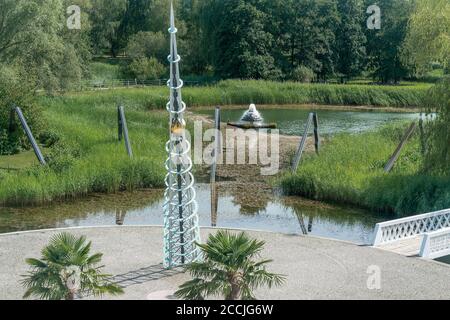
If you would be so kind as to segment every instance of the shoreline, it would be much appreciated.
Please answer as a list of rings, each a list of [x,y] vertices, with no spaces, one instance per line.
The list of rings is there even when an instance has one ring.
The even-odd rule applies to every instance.
[[[416,107],[401,108],[397,107],[390,107],[363,105],[358,106],[344,105],[330,105],[308,104],[260,104],[256,107],[261,110],[268,109],[288,109],[311,110],[343,111],[371,112],[396,113],[419,113],[421,109]],[[209,105],[205,106],[196,106],[188,107],[188,111],[196,112],[194,111],[214,110],[215,105]],[[219,106],[225,110],[231,110],[248,109],[247,105],[232,104],[230,105]]]

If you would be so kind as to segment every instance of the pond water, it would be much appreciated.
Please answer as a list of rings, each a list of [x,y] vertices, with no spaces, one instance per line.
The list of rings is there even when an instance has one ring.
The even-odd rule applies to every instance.
[[[216,225],[220,227],[233,228],[244,228],[294,234],[305,234],[349,241],[360,244],[370,244],[375,223],[392,219],[392,217],[347,207],[331,205],[294,197],[286,197],[275,195],[269,199],[259,202],[258,207],[249,207],[244,197],[219,188],[219,201]],[[163,190],[146,190],[129,193],[123,193],[104,195],[93,195],[79,200],[52,204],[46,206],[26,208],[16,208],[0,207],[0,233],[51,228],[83,226],[101,226],[118,224],[129,225],[163,225]],[[419,113],[393,113],[336,111],[318,110],[321,135],[342,132],[359,132],[369,130],[392,121],[418,119]],[[277,122],[281,133],[289,135],[301,135],[309,112],[305,110],[283,109],[264,109],[260,111],[267,122]],[[208,184],[198,182],[196,186],[199,203],[200,226],[211,226],[212,220],[210,213],[210,192]],[[222,121],[238,121],[244,110],[222,110]],[[195,111],[200,114],[212,115],[212,111]],[[443,257],[441,261],[450,264],[450,257]]]
[[[219,200],[217,222],[217,227],[238,228],[245,228],[278,232],[290,234],[308,234],[366,244],[370,243],[375,224],[386,219],[379,215],[373,215],[365,211],[337,206],[328,205],[295,197],[275,197],[271,200],[261,204],[256,208],[250,208],[244,203],[240,203],[240,198],[228,192],[219,190]],[[163,190],[156,191],[142,191],[131,193],[122,193],[110,195],[93,195],[84,199],[47,206],[30,208],[0,208],[0,233],[49,228],[55,228],[79,226],[98,226],[119,224],[130,225],[163,225]],[[201,226],[211,226],[209,184],[197,184],[197,191],[199,202],[199,213]]]
[[[357,133],[373,129],[393,121],[419,119],[420,113],[406,113],[372,112],[347,111],[317,110],[320,126],[320,131],[322,135],[334,134],[344,132]],[[290,135],[302,135],[309,113],[315,110],[280,109],[263,109],[259,110],[263,117],[265,123],[277,123],[279,129],[281,134]],[[240,120],[244,110],[230,109],[223,109],[221,112],[222,121],[226,122],[231,121],[231,122]],[[195,113],[212,116],[215,111],[206,110],[200,110]]]

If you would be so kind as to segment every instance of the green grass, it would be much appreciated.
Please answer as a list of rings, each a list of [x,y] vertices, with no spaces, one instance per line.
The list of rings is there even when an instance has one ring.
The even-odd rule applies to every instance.
[[[48,202],[58,199],[74,198],[94,192],[114,192],[139,188],[162,187],[164,176],[163,162],[165,158],[164,145],[167,134],[167,120],[164,114],[149,113],[128,107],[126,111],[130,136],[135,157],[133,161],[129,159],[123,142],[117,142],[117,112],[114,104],[90,103],[84,100],[76,101],[72,99],[67,101],[63,98],[42,98],[41,103],[45,108],[45,115],[49,126],[61,139],[59,143],[51,149],[54,155],[49,168],[36,166],[18,171],[0,172],[0,204],[15,205],[27,205]]]
[[[279,82],[248,80],[244,81],[236,80],[226,80],[212,86],[194,87],[185,87],[183,91],[183,98],[188,106],[234,105],[239,104],[246,105],[250,103],[279,105],[288,104],[354,105],[362,105],[403,108],[408,107],[419,107],[423,99],[431,85],[423,83],[411,83],[406,85],[396,86],[361,85],[315,84],[306,84],[291,82]],[[146,88],[119,89],[66,94],[65,98],[94,103],[108,103],[115,104],[119,101],[125,104],[145,109],[162,109],[166,106],[168,92],[166,87],[150,87]]]
[[[165,108],[169,90],[165,87],[149,87],[151,88],[105,90],[70,93],[55,97],[40,96],[38,102],[43,108],[48,128],[59,136],[61,141],[46,154],[52,159],[49,169],[36,166],[15,171],[0,170],[0,204],[17,205],[37,204],[61,199],[78,197],[94,192],[113,192],[148,187],[163,187],[164,169],[163,164],[165,156],[164,145],[167,135],[167,113],[148,112],[148,110]],[[183,98],[189,106],[245,104],[252,102],[259,104],[306,104],[311,103],[337,105],[373,105],[397,107],[408,107],[420,105],[420,100],[429,87],[424,84],[403,86],[335,85],[302,84],[289,82],[281,83],[262,81],[236,81],[230,80],[208,87],[186,87],[183,91]],[[131,161],[127,155],[123,143],[117,142],[117,121],[116,106],[120,103],[126,107],[127,117],[135,158]],[[354,186],[350,183],[347,189],[351,200]],[[384,153],[390,152],[394,143],[389,146]],[[6,160],[6,167],[11,163]]]
[[[15,155],[0,156],[0,170],[16,170],[26,168],[35,165],[40,164],[36,157],[33,150],[29,150]],[[45,153],[45,149],[42,149],[42,152]]]
[[[286,174],[280,178],[280,183],[285,193],[292,195],[298,195],[315,199],[354,205],[367,208],[376,211],[394,213],[399,216],[432,211],[450,207],[450,177],[440,177],[421,174],[422,158],[417,135],[407,144],[393,170],[390,174],[384,173],[383,168],[399,142],[406,127],[397,125],[386,127],[374,132],[365,133],[360,135],[343,134],[335,137],[323,147],[321,154],[317,156],[312,154],[306,155],[298,170],[295,174]]]
[[[120,66],[119,64],[112,64],[100,62],[93,62],[90,64],[91,80],[97,81],[117,79],[121,79],[122,77]]]

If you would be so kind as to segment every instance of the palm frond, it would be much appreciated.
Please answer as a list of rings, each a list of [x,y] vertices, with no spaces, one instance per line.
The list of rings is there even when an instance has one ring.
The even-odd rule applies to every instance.
[[[190,273],[193,279],[183,284],[177,292],[177,296],[186,299],[194,299],[203,298],[210,295],[216,295],[220,294],[225,297],[229,297],[233,287],[239,286],[241,298],[246,299],[254,299],[253,290],[260,286],[267,286],[269,287],[281,285],[284,281],[284,276],[267,272],[264,266],[273,260],[252,261],[253,258],[259,256],[266,242],[255,239],[251,239],[243,232],[236,234],[223,230],[219,230],[216,234],[210,235],[206,244],[197,244],[203,253],[204,261],[193,263],[186,267],[186,271]]]
[[[90,256],[91,242],[87,243],[85,236],[77,237],[68,233],[60,233],[51,237],[48,245],[41,250],[42,257],[41,260],[30,258],[25,261],[33,268],[30,272],[23,276],[22,285],[27,289],[23,298],[28,298],[33,296],[42,299],[63,299],[67,298],[69,291],[66,282],[66,277],[70,277],[74,275],[73,267],[80,272],[80,283],[79,294],[92,294],[96,296],[108,293],[114,295],[123,293],[123,289],[110,281],[111,276],[101,272],[102,266],[97,265],[101,262],[102,254],[97,253]]]

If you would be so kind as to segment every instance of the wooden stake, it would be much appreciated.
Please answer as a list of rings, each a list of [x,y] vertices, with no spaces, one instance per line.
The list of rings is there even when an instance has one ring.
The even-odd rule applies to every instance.
[[[414,132],[417,126],[416,122],[413,122],[406,132],[397,148],[389,160],[384,169],[385,172],[389,173],[392,169],[400,154],[403,148],[406,143],[410,138]]]
[[[21,110],[18,106],[14,106],[16,107],[14,109],[18,116],[24,130],[28,138],[28,139],[32,146],[36,156],[42,165],[46,165],[46,162],[44,157],[32,133]]]
[[[319,123],[318,116],[316,112],[314,112],[313,118],[314,128],[315,146],[316,153],[319,154],[320,150],[320,142],[319,127]]]
[[[125,140],[125,144],[127,152],[130,158],[133,158],[133,154],[128,131],[127,124],[125,116],[124,108],[125,107],[121,106],[119,108],[119,114],[120,120],[122,124],[124,140]]]
[[[304,149],[306,145],[306,142],[309,130],[313,121],[313,113],[310,113],[305,128],[304,133],[300,142],[300,144],[294,159],[292,166],[292,170],[294,173],[297,169],[299,165]]]

